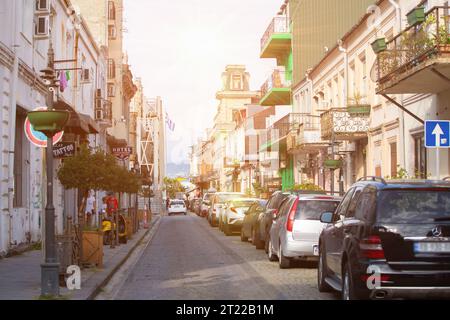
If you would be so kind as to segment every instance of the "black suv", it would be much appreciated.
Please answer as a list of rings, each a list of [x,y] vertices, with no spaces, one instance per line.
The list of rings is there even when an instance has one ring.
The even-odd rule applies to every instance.
[[[376,299],[400,297],[450,297],[450,182],[444,181],[412,180],[393,180],[389,181],[376,177],[367,177],[361,179],[351,187],[334,213],[322,213],[321,221],[328,224],[321,234],[319,241],[318,289],[322,292],[333,290],[341,291],[343,299]]]

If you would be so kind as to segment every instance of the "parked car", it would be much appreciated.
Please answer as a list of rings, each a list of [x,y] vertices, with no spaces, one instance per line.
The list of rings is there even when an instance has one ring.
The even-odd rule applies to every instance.
[[[219,217],[223,208],[224,204],[228,201],[233,199],[245,197],[246,196],[242,193],[230,192],[220,192],[213,194],[211,198],[211,203],[208,214],[208,220],[211,226],[214,227],[218,226],[219,221]]]
[[[280,268],[289,268],[293,259],[307,261],[317,261],[319,254],[318,242],[321,231],[326,225],[319,220],[323,212],[333,212],[337,207],[341,201],[341,197],[312,194],[300,194],[298,195],[291,195],[284,200],[279,210],[279,214],[275,217],[270,230],[270,236],[268,257],[270,261],[278,260]]]
[[[208,215],[209,210],[211,202],[212,195],[215,193],[206,193],[205,195],[204,193],[203,200],[201,206],[201,216],[203,217],[207,217]]]
[[[174,214],[182,214],[187,215],[187,209],[186,204],[184,200],[180,200],[176,199],[174,200],[170,200],[168,210],[168,215],[170,216]]]
[[[417,180],[413,181],[386,181],[381,178],[370,177],[361,179],[349,189],[340,205],[335,212],[322,213],[321,221],[329,224],[323,231],[319,239],[320,251],[318,274],[318,287],[321,292],[333,290],[340,291],[343,299],[391,298],[396,297],[450,297],[450,182]]]
[[[259,199],[251,198],[238,198],[231,200],[227,201],[225,205],[222,210],[222,214],[224,221],[222,229],[225,235],[230,236],[234,233],[240,233],[245,214],[253,203],[255,203]]]
[[[263,242],[266,253],[268,252],[269,234],[273,219],[278,213],[278,210],[283,200],[287,198],[290,194],[290,193],[278,191],[271,195],[267,203],[263,213],[259,215],[255,231],[256,232],[255,241],[258,243],[257,248],[261,248]]]
[[[252,240],[252,244],[256,246],[258,250],[264,248],[264,243],[260,241],[257,235],[258,225],[258,220],[260,215],[264,213],[266,207],[267,201],[261,199],[254,202],[247,211],[244,218],[241,230],[241,241],[246,242],[250,237]]]

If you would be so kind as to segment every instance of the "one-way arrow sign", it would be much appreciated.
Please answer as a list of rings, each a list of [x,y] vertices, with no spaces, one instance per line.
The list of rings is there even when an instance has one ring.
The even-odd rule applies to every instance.
[[[450,148],[450,121],[425,121],[425,148]]]

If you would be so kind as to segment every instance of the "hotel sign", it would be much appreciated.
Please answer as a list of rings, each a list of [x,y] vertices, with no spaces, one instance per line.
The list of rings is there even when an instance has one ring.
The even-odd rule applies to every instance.
[[[132,153],[132,147],[113,147],[112,150],[113,155],[120,160],[127,160],[130,156]]]

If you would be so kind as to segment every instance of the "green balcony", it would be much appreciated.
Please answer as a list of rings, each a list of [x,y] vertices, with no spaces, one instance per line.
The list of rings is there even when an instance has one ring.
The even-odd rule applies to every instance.
[[[275,58],[278,60],[278,64],[281,65],[282,63],[291,51],[292,47],[292,35],[289,29],[289,19],[285,16],[278,16],[273,19],[271,23],[268,27],[261,40],[261,51],[260,58]]]
[[[291,105],[291,84],[290,75],[284,71],[279,70],[275,70],[269,78],[263,85],[261,88],[261,94],[262,98],[260,102],[262,106]]]

